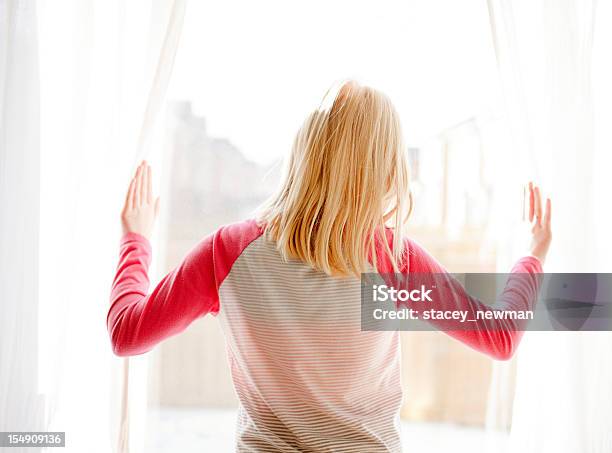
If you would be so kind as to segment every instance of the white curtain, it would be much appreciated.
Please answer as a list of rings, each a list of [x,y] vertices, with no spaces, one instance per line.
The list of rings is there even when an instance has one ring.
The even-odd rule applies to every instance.
[[[38,42],[36,32],[36,11],[30,1],[0,1],[0,431],[36,431],[43,427],[44,402],[37,391],[38,352],[38,287],[39,167],[39,105],[38,74]]]
[[[508,169],[499,184],[509,187],[518,187],[529,179],[536,180],[553,200],[553,242],[545,272],[605,272],[610,270],[609,255],[612,249],[609,233],[612,229],[612,219],[607,208],[612,187],[609,173],[599,170],[602,165],[610,166],[609,153],[610,139],[596,127],[600,118],[610,119],[610,106],[597,105],[597,86],[592,85],[600,72],[610,68],[595,63],[599,58],[609,60],[610,47],[598,49],[596,27],[609,27],[611,16],[599,14],[595,0],[488,0],[495,48],[513,141],[512,155],[500,157]],[[513,452],[600,453],[612,451],[612,336],[609,332],[593,333],[528,332],[518,352],[516,389],[509,450]],[[518,225],[516,212],[507,212],[507,225]],[[515,254],[520,244],[516,242],[508,250],[508,256]],[[512,206],[513,194],[508,194],[505,202]]]
[[[67,451],[81,452],[136,451],[143,450],[144,413],[137,414],[138,423],[124,424],[123,428],[130,428],[129,444],[120,424],[128,415],[127,407],[144,410],[145,378],[128,393],[124,376],[128,363],[112,356],[105,324],[109,290],[116,262],[120,232],[119,217],[125,188],[136,162],[143,158],[155,160],[153,135],[173,63],[185,9],[185,0],[120,0],[2,1],[0,12],[1,55],[0,82],[2,133],[0,192],[2,211],[0,239],[1,362],[0,375],[0,431],[37,429],[66,432]],[[131,374],[147,366],[144,358],[131,367]]]

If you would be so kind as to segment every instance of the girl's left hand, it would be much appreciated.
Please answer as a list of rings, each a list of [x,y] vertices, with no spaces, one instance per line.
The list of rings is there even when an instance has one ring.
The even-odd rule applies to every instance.
[[[529,185],[529,222],[531,222],[531,234],[532,238],[531,243],[531,255],[537,257],[543,265],[545,260],[552,240],[551,223],[551,200],[547,198],[544,209],[542,205],[541,191],[539,187],[535,186],[530,182]]]
[[[149,239],[159,211],[159,197],[153,200],[151,168],[144,160],[137,169],[135,175],[132,179],[127,193],[124,206],[121,214],[121,218],[123,233],[137,233]]]

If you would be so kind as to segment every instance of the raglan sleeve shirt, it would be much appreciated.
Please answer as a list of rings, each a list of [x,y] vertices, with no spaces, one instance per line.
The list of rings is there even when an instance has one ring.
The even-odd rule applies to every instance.
[[[220,311],[219,288],[237,258],[250,243],[262,234],[263,230],[253,219],[242,223],[225,226],[200,241],[174,270],[165,276],[149,295],[148,269],[151,261],[151,245],[145,237],[130,232],[121,238],[119,262],[111,291],[111,304],[106,319],[114,354],[121,356],[144,354],[164,339],[183,331],[195,320],[207,314],[216,314]],[[441,310],[467,310],[473,318],[478,311],[497,310],[531,310],[535,303],[539,286],[538,276],[542,271],[539,259],[525,256],[514,265],[496,308],[491,307],[470,296],[459,283],[452,279],[443,267],[414,241],[408,240],[405,247],[407,255],[402,272],[410,276],[432,275],[451,284],[441,285],[435,303],[430,307]],[[524,330],[523,322],[510,319],[480,319],[470,329],[458,328],[457,322],[433,321],[434,326],[471,347],[496,359],[508,359],[514,353]]]

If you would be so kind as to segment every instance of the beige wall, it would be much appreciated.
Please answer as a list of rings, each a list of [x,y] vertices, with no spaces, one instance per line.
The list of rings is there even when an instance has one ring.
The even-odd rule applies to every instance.
[[[159,377],[159,391],[157,400],[160,405],[197,407],[198,406],[231,407],[236,405],[236,399],[231,381],[222,332],[216,319],[210,315],[195,322],[186,332],[167,341],[159,348],[156,374],[157,372]]]

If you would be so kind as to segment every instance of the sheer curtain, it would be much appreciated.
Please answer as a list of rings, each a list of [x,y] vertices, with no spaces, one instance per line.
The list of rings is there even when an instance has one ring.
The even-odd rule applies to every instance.
[[[535,179],[553,199],[553,245],[546,266],[546,272],[604,272],[610,269],[609,260],[604,260],[611,248],[609,233],[612,223],[608,210],[598,208],[612,188],[610,177],[597,169],[604,164],[609,165],[609,137],[596,131],[597,118],[603,115],[609,120],[609,107],[596,108],[593,84],[598,75],[592,71],[607,69],[594,64],[596,1],[589,0],[489,0],[489,9],[500,75],[506,101],[507,115],[514,141],[512,155],[503,158],[514,171],[504,174],[509,187],[518,187],[528,179]],[[610,333],[543,333],[526,333],[517,358],[517,380],[510,442],[511,451],[530,452],[609,452],[612,448],[612,358],[610,354],[612,338]],[[598,15],[598,27],[605,26],[610,17]],[[517,217],[508,213],[508,225],[517,225]]]
[[[0,71],[1,164],[0,198],[2,202],[0,281],[1,319],[0,430],[51,430],[67,432],[67,451],[137,451],[144,442],[138,425],[131,425],[132,435],[127,443],[128,401],[138,410],[138,392],[127,392],[127,363],[112,356],[105,324],[109,290],[116,261],[120,231],[118,218],[125,190],[135,163],[146,156],[154,158],[152,136],[171,70],[185,10],[184,0],[80,0],[64,1],[0,1],[1,64]],[[147,365],[143,359],[132,372]]]
[[[38,44],[36,32],[36,11],[30,1],[0,1],[0,365],[0,431],[36,430],[41,428],[43,421],[43,403],[37,389],[38,286],[39,162],[39,127]]]

